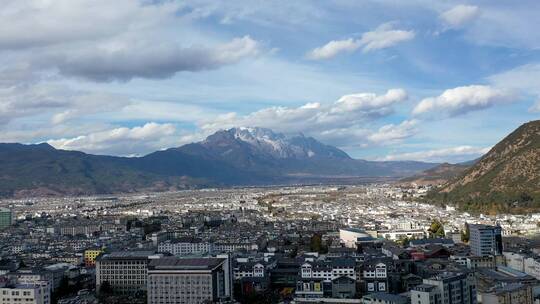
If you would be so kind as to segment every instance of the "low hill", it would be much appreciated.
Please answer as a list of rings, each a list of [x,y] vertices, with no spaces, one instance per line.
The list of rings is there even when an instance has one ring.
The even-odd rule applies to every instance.
[[[429,195],[428,199],[434,200],[445,203],[455,203],[465,210],[490,213],[507,212],[526,212],[540,209],[540,120],[525,123],[497,144],[459,177],[447,183]]]
[[[423,171],[416,175],[404,178],[399,180],[398,184],[406,184],[427,185],[442,185],[459,176],[468,168],[473,164],[465,163],[453,164],[447,163],[443,163],[433,168]]]

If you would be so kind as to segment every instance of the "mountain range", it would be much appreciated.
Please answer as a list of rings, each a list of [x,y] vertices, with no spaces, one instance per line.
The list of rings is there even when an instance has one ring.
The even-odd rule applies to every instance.
[[[428,200],[445,203],[455,203],[464,210],[494,214],[504,212],[519,213],[537,211],[540,207],[540,120],[535,120],[524,124],[518,128],[498,143],[486,154],[456,177],[452,178],[428,195]]]
[[[433,167],[438,164],[412,161],[388,161],[382,162],[353,159],[345,152],[335,147],[324,144],[311,137],[307,137],[302,134],[286,135],[262,128],[234,128],[216,132],[202,141],[151,153],[141,157],[124,157],[93,155],[75,151],[58,150],[45,143],[32,145],[14,144],[0,144],[0,196],[9,197],[59,195],[82,195],[171,190],[201,187],[337,182],[377,179],[397,178],[411,175]]]

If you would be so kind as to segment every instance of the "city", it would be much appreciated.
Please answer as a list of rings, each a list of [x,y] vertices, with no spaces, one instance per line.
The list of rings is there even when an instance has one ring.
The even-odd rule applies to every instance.
[[[411,303],[427,304],[445,303],[445,297],[456,297],[455,303],[506,303],[503,299],[518,298],[521,303],[533,303],[540,277],[540,242],[525,238],[537,234],[540,214],[486,216],[459,212],[453,207],[440,208],[417,201],[422,195],[424,187],[402,188],[389,184],[351,186],[299,186],[192,190],[134,195],[4,200],[0,211],[1,241],[1,272],[4,278],[0,295],[9,294],[13,302],[36,303],[90,303],[107,302],[174,303],[233,302],[258,303]]]
[[[0,304],[540,304],[540,0],[0,0]]]

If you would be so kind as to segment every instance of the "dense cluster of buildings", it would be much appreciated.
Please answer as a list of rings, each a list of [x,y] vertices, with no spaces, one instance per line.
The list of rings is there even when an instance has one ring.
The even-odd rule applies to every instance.
[[[394,199],[396,188],[389,186],[351,186],[347,187],[303,187],[186,191],[142,196],[6,201],[0,211],[0,303],[61,303],[65,304],[111,302],[123,303],[313,303],[416,304],[525,304],[540,303],[540,242],[522,236],[527,219],[534,221],[537,216],[520,217],[505,215],[494,217],[464,214],[450,208],[441,208]]]

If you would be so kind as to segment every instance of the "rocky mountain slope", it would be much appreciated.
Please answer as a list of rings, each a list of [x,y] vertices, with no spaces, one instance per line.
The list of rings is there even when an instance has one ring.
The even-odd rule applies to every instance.
[[[473,164],[462,163],[454,164],[447,163],[443,163],[435,167],[421,172],[413,176],[407,177],[399,180],[398,184],[406,184],[427,185],[442,185],[459,176],[468,168]]]
[[[522,125],[496,145],[474,165],[457,178],[445,184],[431,195],[431,199],[456,203],[465,210],[494,213],[501,212],[525,212],[540,209],[540,119]]]

